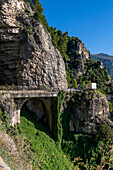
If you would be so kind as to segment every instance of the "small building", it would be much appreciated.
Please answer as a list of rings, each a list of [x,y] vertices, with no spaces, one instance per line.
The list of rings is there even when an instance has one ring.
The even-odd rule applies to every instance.
[[[88,83],[90,84],[86,84],[86,89],[91,89],[96,90],[97,86],[96,83]]]

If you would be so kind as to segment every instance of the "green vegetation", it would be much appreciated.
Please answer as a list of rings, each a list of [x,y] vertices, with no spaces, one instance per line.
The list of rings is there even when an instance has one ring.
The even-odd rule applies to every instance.
[[[43,89],[47,90],[49,88],[45,85],[41,85],[39,88],[41,90],[45,90]]]
[[[56,139],[58,148],[61,149],[62,140],[63,134],[62,120],[63,114],[62,116],[63,112],[64,111],[61,111],[62,104],[64,99],[64,92],[62,91],[60,91],[57,99],[57,105],[56,120]]]
[[[68,31],[64,33],[60,30],[56,31],[56,27],[50,27],[47,22],[46,18],[43,13],[43,9],[44,10],[41,3],[40,4],[39,0],[36,0],[32,1],[32,4],[30,0],[27,0],[28,4],[28,6],[29,4],[34,12],[34,14],[33,18],[44,25],[45,29],[47,29],[47,30],[50,34],[52,38],[52,42],[54,46],[60,50],[61,54],[66,61],[69,61],[69,58],[67,54],[66,55],[67,50],[68,36]],[[30,13],[29,9],[27,9],[26,7],[25,12],[29,15]],[[32,32],[30,29],[30,34],[32,34]]]
[[[58,150],[56,145],[53,139],[50,138],[45,132],[37,130],[32,122],[27,120],[26,118],[22,117],[21,118],[21,124],[22,132],[23,136],[25,134],[28,140],[28,142],[30,145],[30,146],[27,150],[29,151],[29,155],[30,155],[33,167],[35,169],[41,168],[42,169],[57,169],[61,168],[62,170],[65,164],[65,168],[72,167],[72,165],[66,157],[63,152]]]
[[[91,57],[93,60],[97,60],[102,61],[104,66],[108,66],[107,67],[108,72],[110,76],[113,80],[113,65],[112,67],[113,61],[113,56],[108,55],[103,53],[99,53],[101,54],[91,55]]]
[[[56,26],[55,28],[51,27],[50,26],[48,30],[50,33],[52,38],[52,42],[55,47],[59,49],[57,50],[59,50],[61,54],[64,59],[64,61],[70,61],[69,56],[67,54],[67,46],[69,37],[68,36],[68,31],[64,33],[60,30],[56,31]]]
[[[98,133],[97,137],[105,142],[108,141],[109,141],[109,139],[113,140],[113,129],[110,127],[106,121],[106,119],[104,122],[100,124]]]
[[[84,80],[82,83],[82,88],[84,89],[86,86],[86,84]]]
[[[94,136],[82,134],[77,134],[69,130],[69,119],[73,111],[73,107],[76,103],[75,97],[71,97],[69,101],[66,104],[64,109],[62,111],[62,104],[65,99],[65,94],[62,90],[58,96],[57,102],[56,121],[56,134],[55,139],[49,130],[46,124],[41,120],[37,122],[37,119],[35,114],[29,112],[29,111],[24,105],[21,112],[21,124],[14,127],[6,127],[6,131],[11,137],[15,142],[17,148],[20,155],[19,160],[19,165],[17,157],[15,161],[15,153],[13,157],[10,152],[10,148],[8,148],[5,141],[0,141],[1,148],[0,149],[0,156],[2,156],[8,165],[13,169],[18,169],[23,166],[25,170],[28,167],[32,166],[33,169],[46,169],[51,170],[54,168],[55,170],[60,169],[64,170],[69,169],[78,169],[76,168],[83,169],[97,169],[95,168],[101,169],[103,168],[108,169],[113,168],[113,131],[108,124],[104,123],[99,127],[99,131],[98,135]],[[84,92],[85,97],[89,100],[92,98],[93,92],[91,91],[90,93]],[[76,96],[79,100],[80,95]],[[0,129],[1,134],[2,133],[3,129]],[[4,125],[6,122],[3,118]]]
[[[109,81],[110,80],[106,67],[103,68],[105,69],[101,69],[100,67],[100,63],[101,65],[100,61],[96,62],[92,60],[87,60],[86,64],[85,65],[86,72],[83,79],[87,81],[86,82],[90,80],[92,81],[90,82],[96,82],[99,89],[106,91],[109,91],[109,89],[106,85],[106,81]]]
[[[37,120],[35,114],[31,115],[25,107],[23,107],[21,114],[21,122],[20,126],[11,127],[7,129],[7,133],[12,137],[16,144],[18,151],[20,155],[20,160],[24,159],[24,163],[25,167],[24,167],[26,170],[28,165],[28,168],[31,164],[33,169],[46,169],[51,170],[54,168],[55,170],[60,169],[65,169],[74,168],[74,166],[72,162],[70,162],[70,161],[64,153],[55,142],[52,138],[52,135],[44,124],[44,123],[40,121],[37,124]],[[12,157],[10,155],[9,148],[6,149],[5,143],[4,143],[0,141],[0,146],[1,144],[2,149],[0,149],[0,157],[1,155],[9,166],[13,169],[14,169],[14,165],[17,170],[18,169],[19,169],[17,162],[18,161],[16,161],[13,166],[14,157]],[[7,152],[9,153],[9,156],[7,159]],[[11,161],[10,157],[11,158],[12,158],[12,163]],[[4,150],[7,150],[5,154],[5,152]]]
[[[73,59],[68,62],[66,62],[66,66],[67,76],[68,86],[71,87],[73,86],[73,80],[75,79],[77,80],[77,84],[81,84],[85,81],[86,84],[90,82],[96,82],[97,84],[97,88],[104,91],[109,92],[110,90],[110,89],[106,84],[107,81],[110,81],[110,78],[108,74],[107,69],[106,67],[102,68],[100,68],[101,66],[101,62],[99,61],[96,62],[90,59],[87,59],[85,63],[85,67],[83,68],[82,68],[83,66],[81,62],[81,57],[85,58],[84,57],[84,55],[80,56],[80,55],[76,49],[75,49],[77,41],[76,43],[75,39],[73,39],[69,41],[68,46],[67,54],[70,56],[68,57]],[[77,72],[82,69],[83,69],[84,74],[77,76]],[[73,50],[74,48],[75,50],[75,51]]]
[[[76,79],[73,79],[73,83],[74,87],[75,88],[79,87],[77,86],[77,82]]]
[[[18,161],[17,155],[12,156],[11,151],[6,142],[0,139],[0,156],[2,156],[7,164],[13,169],[22,169],[23,166],[25,170],[31,166],[32,166],[32,169],[37,170],[41,169],[44,170],[56,170],[79,169],[83,170],[104,169],[113,169],[113,129],[105,122],[100,125],[99,129],[99,133],[96,135],[76,134],[76,132],[71,132],[69,128],[70,118],[74,112],[75,106],[80,105],[81,101],[81,95],[84,100],[81,105],[88,105],[93,96],[94,91],[84,91],[83,94],[81,93],[76,94],[76,98],[72,96],[66,103],[65,98],[65,93],[61,90],[57,99],[53,117],[54,121],[54,134],[50,133],[48,126],[41,120],[37,122],[37,118],[35,114],[29,112],[29,111],[24,105],[21,112],[21,124],[14,127],[9,127],[8,123],[8,119],[6,114],[0,110],[0,133],[7,133],[14,141],[18,150],[20,156]],[[78,77],[76,72],[82,68],[82,64],[81,57],[85,58],[84,54],[79,54],[77,47],[77,43],[84,43],[77,37],[69,37],[67,32],[64,33],[61,31],[49,26],[45,17],[43,14],[43,10],[42,6],[38,0],[32,0],[34,1],[26,0],[29,4],[34,12],[33,18],[44,25],[51,35],[54,46],[59,49],[62,55],[65,62],[66,68],[66,75],[69,87],[77,88],[78,84],[82,84],[82,88],[86,88],[85,87],[87,83],[96,82],[98,87],[102,91],[109,92],[109,88],[106,85],[106,81],[109,81],[109,77],[106,66],[102,70],[100,67],[100,61],[96,62],[92,60],[86,60],[85,64],[84,73]],[[25,30],[30,34],[32,34],[34,28],[30,27]],[[109,102],[111,115],[113,113],[113,103]],[[30,11],[26,7],[25,12],[30,16]],[[39,88],[44,89],[48,88],[43,85]],[[98,91],[98,97],[102,94]],[[64,101],[65,106],[61,106]]]
[[[111,115],[113,115],[113,101],[109,101],[109,106]]]
[[[2,111],[0,107],[0,119],[3,123],[4,122],[5,127],[8,128],[9,124],[8,121],[8,117],[5,112]]]
[[[44,25],[45,29],[49,32],[52,38],[52,42],[55,47],[59,50],[65,62],[66,70],[66,76],[69,88],[74,87],[76,87],[74,82],[76,78],[77,84],[82,84],[83,82],[83,85],[88,83],[89,81],[98,83],[97,84],[97,87],[101,90],[102,90],[109,93],[110,89],[106,84],[107,83],[105,82],[110,80],[106,67],[103,69],[100,68],[101,62],[99,61],[96,62],[90,59],[86,60],[85,64],[85,68],[83,68],[83,64],[81,58],[83,58],[86,56],[82,53],[80,56],[78,49],[78,44],[80,44],[84,45],[82,41],[77,37],[70,37],[68,36],[68,32],[67,30],[64,34],[61,30],[58,30],[57,32],[56,27],[50,27],[47,22],[46,18],[43,14],[43,10],[44,10],[41,3],[37,0],[32,1],[32,2],[32,4],[30,0],[26,1],[28,2],[34,12],[34,14],[33,18]],[[78,76],[77,74],[79,70],[80,70],[83,69],[83,71],[82,75]],[[31,28],[27,30],[32,34],[32,28]],[[29,16],[29,10],[27,9],[25,11]],[[89,53],[90,53],[88,50],[86,51]]]

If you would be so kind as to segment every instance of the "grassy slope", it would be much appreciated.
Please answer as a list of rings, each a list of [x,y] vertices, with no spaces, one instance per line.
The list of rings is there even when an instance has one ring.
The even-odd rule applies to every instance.
[[[44,126],[42,123],[38,122],[40,123],[35,122],[35,116],[31,118],[31,115],[28,116],[27,112],[24,108],[22,115],[24,114],[24,116],[21,116],[21,126],[22,134],[26,136],[27,138],[27,142],[30,144],[28,150],[32,155],[33,157],[32,162],[35,170],[36,169],[47,169],[52,170],[63,169],[69,169],[69,167],[73,167],[72,163],[69,160],[64,154],[62,151],[57,148],[54,140],[50,137],[51,135]],[[36,127],[37,125],[37,129]],[[46,131],[44,130],[46,129]],[[41,130],[38,130],[39,129]]]
[[[62,150],[58,149],[58,148],[55,142],[52,138],[52,137],[51,133],[47,130],[47,127],[42,123],[44,122],[37,122],[36,120],[36,116],[32,114],[30,114],[26,108],[23,108],[21,114],[21,121],[20,128],[14,128],[7,130],[9,134],[13,139],[14,140],[18,150],[20,156],[19,157],[19,161],[15,159],[15,155],[12,157],[10,149],[6,148],[5,144],[1,141],[0,142],[0,146],[2,147],[0,150],[0,155],[4,156],[4,159],[11,169],[18,170],[23,170],[29,169],[30,165],[32,165],[32,169],[35,170],[41,169],[44,170],[56,170],[60,169],[61,170],[67,170],[78,169],[82,170],[89,169],[96,169],[97,167],[101,169],[104,164],[104,167],[111,167],[112,169],[113,161],[113,151],[112,147],[113,145],[107,143],[107,145],[104,145],[103,142],[95,144],[92,137],[88,136],[89,135],[76,134],[70,135],[73,137],[68,140],[69,141],[63,140],[62,146]],[[7,152],[5,153],[4,149],[7,149]],[[10,160],[7,154],[9,152]]]

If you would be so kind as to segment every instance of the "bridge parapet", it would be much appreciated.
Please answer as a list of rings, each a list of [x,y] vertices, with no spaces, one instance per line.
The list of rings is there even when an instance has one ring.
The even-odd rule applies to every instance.
[[[17,90],[1,90],[0,93],[3,95],[0,95],[0,98],[1,108],[3,108],[3,110],[8,116],[9,117],[8,122],[9,120],[10,125],[14,126],[16,123],[20,123],[20,116],[21,110],[24,104],[25,104],[31,101],[31,106],[35,108],[37,107],[38,108],[34,110],[37,111],[38,116],[39,114],[44,115],[44,112],[46,116],[46,120],[51,131],[52,127],[52,118],[51,120],[52,112],[52,108],[56,99],[58,95],[58,92],[41,90],[23,90],[25,91],[20,90],[16,91]]]
[[[42,90],[1,90],[0,93],[9,94],[10,94],[15,98],[27,98],[30,97],[28,98],[41,97],[57,97],[58,96],[58,92],[54,91]]]
[[[57,97],[59,92],[59,91],[54,89],[50,90],[45,89],[43,90],[38,90],[40,89],[36,90],[24,90],[26,89],[21,90],[17,89],[19,90],[0,90],[0,93],[9,94],[10,94],[15,98],[29,98],[27,97],[31,98],[44,97]],[[78,91],[90,90],[88,89],[81,89],[78,88],[74,89],[63,89],[63,91],[65,91],[67,93],[80,92]]]

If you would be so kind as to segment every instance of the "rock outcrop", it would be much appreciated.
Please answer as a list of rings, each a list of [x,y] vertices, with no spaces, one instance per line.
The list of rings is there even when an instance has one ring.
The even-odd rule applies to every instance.
[[[9,94],[4,94],[0,95],[0,110],[2,113],[6,113],[6,114],[8,117],[8,121],[11,126],[15,126],[13,125],[20,122],[18,122],[17,106],[15,102],[14,101],[13,97]]]
[[[89,52],[86,48],[83,42],[76,37],[75,38],[71,38],[68,43],[67,54],[68,54],[70,59],[71,65],[73,65],[73,63],[77,63],[74,65],[76,66],[77,76],[79,76],[85,74],[85,64],[87,59],[89,59]]]
[[[24,11],[25,6],[22,0],[19,1],[15,0],[0,0],[0,84],[13,84],[11,83],[17,84],[18,75],[20,68],[20,56],[21,46],[19,30],[20,30],[20,25],[16,18],[19,13],[23,11]]]
[[[0,156],[0,170],[11,170],[8,166],[3,160]]]
[[[0,120],[0,150],[2,157],[3,155],[2,159],[0,156],[0,170],[9,170],[13,169],[18,170],[32,169],[31,163],[27,161],[26,160],[26,155],[24,155],[24,151],[23,147],[26,147],[22,145],[24,144],[23,143],[25,138],[22,139],[24,140],[22,140],[18,138],[18,145],[16,141],[16,144],[15,141],[13,137],[12,138],[7,134],[5,130],[2,130],[2,125]],[[10,166],[11,168],[11,169],[9,168]]]
[[[33,19],[33,17],[24,12],[25,10],[25,3],[21,0],[1,0],[0,7],[1,7],[0,14],[0,84],[10,84],[14,83],[15,84],[24,87],[22,88],[36,89],[43,85],[47,86],[49,88],[59,89],[63,89],[67,88],[66,74],[65,69],[65,65],[61,55],[59,51],[52,44],[50,35],[44,26]]]
[[[106,96],[98,91],[81,91],[76,94],[73,99],[74,99],[73,108],[73,112],[71,116],[70,125],[70,130],[75,131],[79,133],[83,133],[94,134],[98,132],[98,128],[101,123],[106,120],[109,120],[110,116],[109,109],[109,104],[107,99]]]

